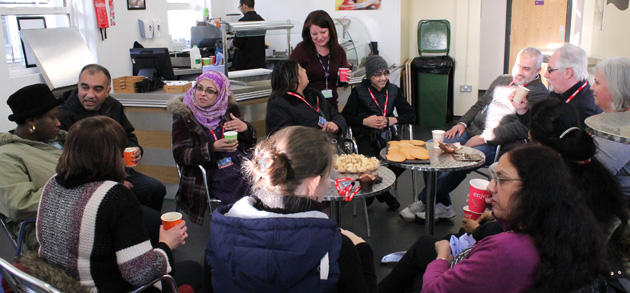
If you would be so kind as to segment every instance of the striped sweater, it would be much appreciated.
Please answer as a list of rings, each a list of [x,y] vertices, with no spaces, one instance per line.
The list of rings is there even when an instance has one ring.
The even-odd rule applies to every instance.
[[[81,284],[99,292],[124,292],[145,284],[154,279],[171,271],[172,256],[169,247],[163,243],[159,243],[157,247],[153,248],[143,224],[140,206],[130,190],[122,185],[112,181],[99,181],[70,186],[52,176],[44,188],[39,206],[37,220],[37,238],[40,244],[39,255],[51,263],[61,266],[72,277],[79,280]]]

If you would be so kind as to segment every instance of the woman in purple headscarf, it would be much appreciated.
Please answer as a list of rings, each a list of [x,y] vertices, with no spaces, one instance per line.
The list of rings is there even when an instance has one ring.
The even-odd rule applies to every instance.
[[[239,119],[240,113],[231,93],[229,81],[225,75],[216,71],[206,71],[196,79],[195,85],[182,97],[171,99],[167,105],[168,111],[173,114],[172,135],[172,148],[174,159],[181,169],[180,185],[176,195],[177,206],[188,214],[191,221],[201,225],[208,204],[202,174],[197,165],[203,165],[207,171],[208,182],[211,196],[221,200],[222,204],[229,204],[235,202],[249,191],[249,185],[240,172],[240,167],[243,157],[247,155],[246,150],[252,148],[256,142],[256,135],[254,127],[249,123]],[[224,132],[233,131],[238,132],[238,139],[224,139]]]

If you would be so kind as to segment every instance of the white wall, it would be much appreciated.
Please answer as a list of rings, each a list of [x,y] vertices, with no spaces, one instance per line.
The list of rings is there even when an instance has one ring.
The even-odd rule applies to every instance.
[[[507,4],[505,0],[481,0],[481,7],[480,50],[479,86],[478,84],[479,89],[488,89],[490,85],[496,77],[503,73],[504,61],[503,57],[505,53],[505,36],[506,14],[506,8]]]

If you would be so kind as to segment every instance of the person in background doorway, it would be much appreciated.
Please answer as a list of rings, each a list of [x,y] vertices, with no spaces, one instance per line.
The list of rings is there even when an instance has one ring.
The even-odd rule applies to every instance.
[[[248,33],[256,34],[256,36],[239,37],[238,31],[230,44],[235,47],[234,58],[232,62],[232,70],[240,70],[258,68],[265,68],[265,35],[258,35],[257,31],[247,32]],[[239,0],[239,10],[245,15],[238,21],[264,21],[264,19],[254,10],[255,0]],[[259,31],[263,34],[264,34],[264,31]]]
[[[101,115],[109,117],[118,122],[125,130],[127,137],[127,147],[135,149],[133,161],[138,164],[142,158],[143,151],[134,132],[134,128],[125,114],[123,105],[117,100],[109,95],[111,88],[111,75],[105,67],[97,64],[90,64],[83,67],[80,73],[77,88],[64,93],[65,102],[59,107],[59,120],[61,124],[61,129],[66,131],[75,123],[84,118]],[[164,198],[166,194],[166,187],[158,180],[141,173],[130,167],[125,167],[127,175],[123,184],[130,188],[140,203],[161,213]]]
[[[307,74],[310,82],[310,86],[322,92],[327,101],[331,103],[335,109],[338,109],[338,92],[339,68],[350,68],[352,65],[348,63],[345,51],[338,43],[337,33],[334,22],[328,13],[322,10],[317,10],[310,13],[305,20],[302,32],[303,41],[298,44],[292,52],[290,57],[298,62],[302,68],[306,69]],[[351,77],[351,71],[348,71],[347,76]]]

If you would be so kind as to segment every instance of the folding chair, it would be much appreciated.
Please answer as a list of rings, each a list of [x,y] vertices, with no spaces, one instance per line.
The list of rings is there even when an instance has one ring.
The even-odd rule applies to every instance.
[[[19,232],[17,238],[12,234],[7,225],[8,223],[13,222],[1,215],[0,216],[0,221],[3,229],[7,235],[13,246],[16,251],[16,256],[20,255],[22,250],[22,243],[24,239],[26,231],[26,226],[30,223],[36,222],[36,218],[31,218],[24,221],[20,224]]]
[[[54,288],[49,284],[38,279],[30,275],[15,267],[10,263],[5,260],[0,258],[0,272],[14,292],[24,292],[47,293],[60,293],[60,291]]]
[[[207,176],[207,172],[205,168],[201,165],[197,165],[196,167],[199,168],[202,174],[203,178],[204,188],[205,188],[208,205],[210,217],[212,214],[214,209],[219,206],[221,205],[221,200],[212,197],[210,192],[209,187]],[[177,164],[177,168],[180,179],[181,181],[182,171],[182,167],[178,165]],[[177,208],[176,206],[176,210],[180,210]]]

